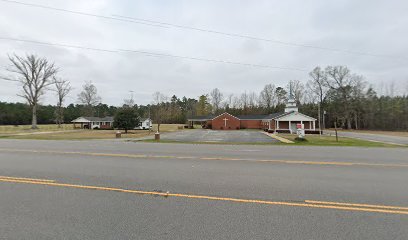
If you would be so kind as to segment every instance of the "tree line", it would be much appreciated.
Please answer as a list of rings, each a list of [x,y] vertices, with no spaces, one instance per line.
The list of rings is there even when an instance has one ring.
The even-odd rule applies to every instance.
[[[328,66],[324,68],[316,67],[310,72],[306,83],[296,80],[289,81],[285,86],[279,86],[272,83],[266,84],[260,92],[245,92],[237,94],[226,94],[217,88],[196,98],[178,97],[174,95],[169,97],[159,92],[153,93],[153,102],[148,105],[136,105],[133,99],[125,99],[122,107],[104,105],[96,87],[92,82],[86,81],[77,97],[77,104],[70,104],[64,107],[64,101],[72,89],[68,80],[58,77],[58,68],[46,59],[33,55],[28,55],[24,57],[14,55],[8,57],[13,66],[8,70],[14,74],[14,80],[20,83],[22,92],[18,95],[26,100],[26,103],[10,103],[0,102],[0,124],[31,124],[34,129],[37,124],[66,123],[80,116],[95,116],[100,117],[116,115],[125,109],[129,110],[138,117],[151,117],[156,124],[167,123],[185,123],[188,118],[193,116],[212,115],[228,112],[235,115],[256,114],[266,114],[278,112],[283,112],[289,94],[296,100],[300,112],[318,119],[321,127],[338,127],[352,129],[408,130],[408,93],[396,96],[392,94],[385,95],[376,93],[373,87],[366,82],[363,76],[354,73],[348,68],[344,66]],[[56,100],[56,105],[39,105],[39,98],[50,91],[55,92]]]

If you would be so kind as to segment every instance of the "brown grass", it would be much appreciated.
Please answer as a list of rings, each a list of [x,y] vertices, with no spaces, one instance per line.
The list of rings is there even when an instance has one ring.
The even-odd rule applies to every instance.
[[[73,125],[71,124],[62,124],[60,129],[57,124],[44,124],[42,125],[38,125],[38,129],[31,129],[31,125],[0,125],[0,134],[5,134],[22,133],[41,132],[62,131],[69,130],[73,130]]]
[[[24,125],[14,128],[13,130],[13,126],[1,126],[4,132],[0,132],[0,134],[3,134],[3,137],[19,139],[31,139],[54,140],[69,140],[92,139],[112,139],[116,138],[116,133],[118,130],[90,130],[86,129],[76,130],[72,130],[73,128],[66,127],[65,130],[59,129],[54,124],[53,126],[47,125],[39,125],[40,129],[38,130],[30,130],[29,127],[31,126]],[[155,124],[152,131],[146,130],[130,130],[126,135],[123,130],[119,130],[122,133],[122,138],[138,138],[147,136],[151,135],[153,139],[154,134],[157,130],[157,125]],[[184,125],[180,124],[161,124],[160,128],[160,132],[181,131],[177,128]],[[10,128],[12,130],[6,130]]]

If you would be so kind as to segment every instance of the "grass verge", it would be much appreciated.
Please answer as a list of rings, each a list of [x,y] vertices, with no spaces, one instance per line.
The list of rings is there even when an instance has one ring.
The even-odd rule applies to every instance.
[[[323,136],[315,135],[306,135],[306,141],[302,141],[296,140],[297,135],[291,134],[278,134],[278,136],[288,139],[295,143],[291,145],[295,145],[318,146],[345,146],[368,147],[404,147],[397,145],[384,143],[365,140],[345,137],[339,137],[337,142],[335,136],[331,136],[321,135]]]

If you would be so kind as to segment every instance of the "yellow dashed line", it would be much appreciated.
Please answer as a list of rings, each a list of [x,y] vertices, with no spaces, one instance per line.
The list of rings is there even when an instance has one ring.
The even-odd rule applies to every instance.
[[[346,166],[360,166],[383,167],[408,167],[408,165],[404,164],[388,164],[372,163],[350,162],[319,161],[313,161],[291,160],[267,159],[247,159],[239,158],[217,157],[209,157],[187,156],[179,156],[157,155],[130,154],[114,153],[106,153],[84,152],[62,151],[31,150],[17,149],[1,149],[0,147],[0,151],[7,152],[16,152],[37,153],[54,154],[77,155],[89,156],[112,157],[135,158],[158,159],[162,158],[165,159],[193,159],[202,160],[225,161],[242,161],[256,163],[277,163],[292,164],[315,165],[323,165]]]
[[[378,213],[397,214],[401,214],[408,215],[408,211],[403,211],[406,209],[403,207],[384,206],[374,205],[370,205],[369,204],[370,208],[364,207],[359,207],[349,206],[346,204],[341,205],[337,202],[338,206],[333,203],[331,205],[323,204],[316,204],[312,203],[273,201],[249,199],[222,197],[189,194],[171,193],[167,193],[152,191],[131,190],[127,189],[95,186],[70,184],[50,182],[38,181],[20,180],[14,179],[10,179],[2,178],[0,182],[23,183],[28,184],[52,186],[95,190],[109,191],[147,195],[159,196],[168,197],[174,197],[205,200],[210,200],[230,202],[243,203],[248,203],[268,205],[276,205],[298,207],[305,207],[325,209],[330,209],[352,211],[369,212]],[[392,208],[398,209],[400,210],[389,210]],[[363,204],[357,204],[355,205],[363,206]],[[375,208],[372,206],[378,206]]]

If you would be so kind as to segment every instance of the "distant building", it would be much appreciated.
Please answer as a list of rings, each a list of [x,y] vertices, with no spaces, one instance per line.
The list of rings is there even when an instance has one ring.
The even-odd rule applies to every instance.
[[[298,108],[296,105],[296,101],[290,96],[287,102],[284,112],[280,113],[275,113],[264,115],[241,115],[235,116],[226,112],[219,115],[200,116],[192,117],[188,119],[189,126],[191,127],[195,124],[201,124],[203,128],[218,130],[227,130],[250,129],[262,129],[271,132],[285,132],[296,133],[297,124],[304,124],[304,129],[307,131],[316,131],[316,119],[314,118],[298,112]]]
[[[70,122],[74,124],[74,130],[75,128],[86,129],[109,129],[113,128],[113,124],[114,118],[112,117],[105,117],[101,118],[97,117],[80,117],[78,118],[73,120]]]
[[[141,118],[139,124],[139,126],[134,129],[143,129],[143,130],[147,129],[151,129],[153,125],[152,122],[153,121],[149,118]]]

